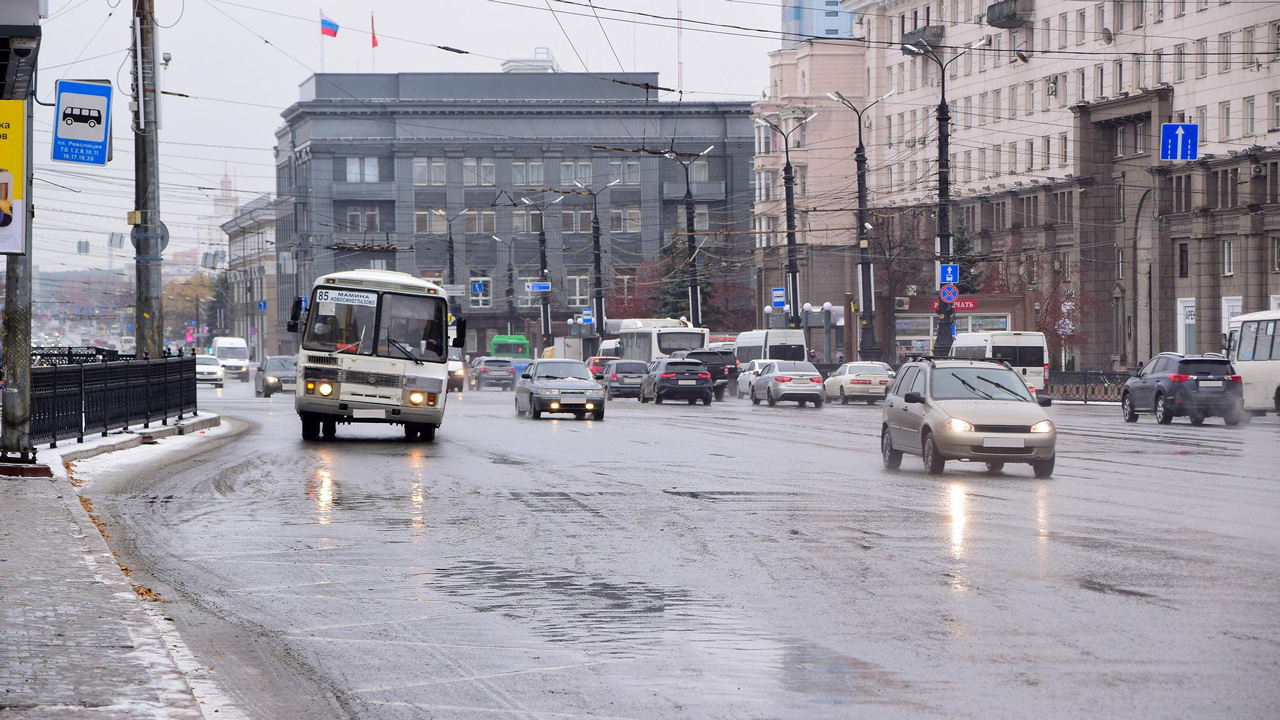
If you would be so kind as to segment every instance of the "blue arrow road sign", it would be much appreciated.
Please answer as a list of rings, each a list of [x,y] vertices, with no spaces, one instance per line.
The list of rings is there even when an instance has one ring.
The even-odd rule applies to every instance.
[[[944,284],[959,283],[959,264],[942,264],[940,267],[940,282]]]
[[[772,288],[772,306],[775,308],[783,308],[786,304],[786,292],[784,288]]]
[[[1199,125],[1191,123],[1165,123],[1161,125],[1160,154],[1160,160],[1198,160],[1198,145]]]
[[[482,295],[484,292],[484,282],[477,281],[471,283],[471,290],[472,294],[477,295]]]
[[[267,309],[267,301],[257,301],[257,308],[258,312],[265,312]]]
[[[50,159],[58,161],[105,166],[108,160],[109,150],[112,86],[110,82],[58,81],[56,89],[57,112]]]

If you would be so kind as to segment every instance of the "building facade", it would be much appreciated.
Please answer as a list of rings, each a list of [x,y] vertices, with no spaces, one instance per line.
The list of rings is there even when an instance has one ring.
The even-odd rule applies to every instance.
[[[782,0],[782,36],[784,49],[810,38],[833,37],[846,38],[851,37],[854,29],[853,16],[840,7],[840,0]]]
[[[279,342],[279,333],[275,319],[279,314],[278,303],[276,241],[276,219],[277,205],[269,195],[262,195],[236,209],[232,218],[220,226],[228,239],[227,267],[229,335],[246,339],[252,362],[261,362],[264,357],[286,352]]]
[[[737,253],[736,244],[746,244],[751,204],[751,124],[748,103],[659,102],[657,73],[600,75],[530,71],[530,63],[518,63],[521,72],[375,75],[315,75],[303,83],[301,100],[283,112],[285,123],[277,133],[279,272],[281,298],[275,319],[282,330],[292,295],[305,294],[316,276],[353,267],[394,269],[448,284],[460,313],[468,318],[467,352],[487,349],[488,339],[509,329],[537,336],[540,298],[526,287],[540,276],[539,233],[545,234],[554,322],[563,324],[591,304],[594,291],[593,219],[599,217],[602,294],[607,301],[654,290],[635,286],[637,274],[683,226],[684,167],[662,155],[665,150],[694,154],[713,149],[689,166],[700,247],[709,261]],[[749,269],[739,269],[741,293],[749,292]]]
[[[1088,369],[1126,368],[1162,350],[1215,351],[1228,317],[1280,304],[1280,64],[1280,3],[1245,3],[1216,0],[1121,0],[1093,3],[1058,0],[844,0],[843,7],[857,15],[865,38],[871,98],[895,89],[896,95],[876,109],[873,201],[882,212],[932,214],[939,188],[938,106],[944,90],[950,118],[951,229],[971,240],[984,289],[1034,295],[1037,326],[1055,336],[1067,361]],[[1191,123],[1199,126],[1198,160],[1160,160],[1160,128],[1163,123]]]

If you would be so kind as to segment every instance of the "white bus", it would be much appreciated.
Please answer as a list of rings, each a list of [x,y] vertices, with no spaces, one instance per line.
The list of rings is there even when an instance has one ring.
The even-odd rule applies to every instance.
[[[1243,404],[1245,410],[1257,413],[1274,412],[1280,413],[1280,309],[1239,315],[1228,322],[1227,355],[1243,382]]]
[[[703,349],[707,347],[709,339],[709,329],[695,327],[685,319],[653,318],[620,320],[618,335],[618,353],[621,358],[646,362],[667,357],[672,353],[681,350]]]
[[[380,270],[361,270],[332,273],[318,278],[304,307],[303,297],[295,299],[289,330],[303,333],[297,364],[299,376],[295,393],[295,407],[301,419],[303,439],[333,438],[338,423],[382,423],[403,425],[406,439],[431,441],[443,420],[446,398],[449,309],[445,291],[440,286],[402,273]],[[459,347],[466,335],[464,320],[458,320],[453,345]]]

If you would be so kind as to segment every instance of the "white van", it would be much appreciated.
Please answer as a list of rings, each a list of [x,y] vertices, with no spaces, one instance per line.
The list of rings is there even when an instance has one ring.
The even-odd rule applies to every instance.
[[[953,342],[950,353],[953,358],[993,358],[1007,361],[1011,367],[1023,377],[1028,386],[1038,393],[1043,391],[1046,385],[1049,371],[1049,354],[1044,333],[1032,331],[997,331],[993,332],[958,333]]]
[[[734,353],[741,365],[757,359],[802,361],[807,361],[807,349],[804,331],[799,329],[770,329],[749,331],[738,334],[734,346]]]
[[[212,340],[210,354],[219,359],[226,375],[237,375],[241,382],[247,382],[249,378],[249,359],[247,342],[244,338],[228,337],[217,337]]]

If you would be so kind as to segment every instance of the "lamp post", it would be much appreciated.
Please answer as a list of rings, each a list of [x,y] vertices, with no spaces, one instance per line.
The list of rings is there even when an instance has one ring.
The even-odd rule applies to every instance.
[[[838,91],[827,95],[855,113],[858,127],[858,142],[855,153],[858,192],[857,239],[859,248],[860,296],[860,311],[859,315],[860,333],[858,351],[860,360],[877,362],[881,356],[881,350],[876,341],[874,325],[873,270],[868,241],[864,232],[871,227],[867,220],[868,200],[866,176],[867,170],[867,159],[863,136],[862,114],[876,104],[894,94],[895,90],[891,89],[888,93],[860,109],[855,106]],[[851,333],[850,323],[846,321],[846,333]]]
[[[940,100],[937,110],[938,132],[938,197],[937,206],[938,226],[936,250],[939,260],[945,263],[951,259],[949,134],[950,112],[946,97],[946,69],[969,50],[987,46],[985,38],[944,61],[930,45],[923,40],[917,45],[901,44],[903,53],[908,53],[932,60],[939,68]],[[937,355],[948,355],[952,344],[951,328],[954,322],[954,308],[952,303],[943,301],[939,305],[933,353]]]
[[[797,123],[789,130],[784,131],[780,126],[764,117],[755,118],[756,125],[771,128],[783,136],[785,160],[783,172],[786,214],[787,238],[787,290],[791,308],[797,308],[799,289],[797,255],[795,232],[794,175],[789,153],[790,143],[790,134],[816,117],[816,112]],[[797,315],[789,315],[789,324],[793,328],[800,323]]]
[[[463,210],[451,216],[447,215],[444,211],[437,209],[433,209],[434,213],[446,219],[447,229],[446,249],[447,257],[447,268],[446,283],[452,285],[456,284],[455,269],[455,260],[454,241],[452,233],[452,224],[454,220],[468,212],[468,210]]]
[[[540,282],[550,283],[547,255],[547,244],[545,232],[545,209],[560,202],[564,196],[560,196],[550,203],[536,203],[525,197],[521,197],[521,202],[538,210],[540,218],[538,235],[539,239]],[[551,346],[552,342],[551,333],[550,292],[542,292],[540,302],[540,312],[542,343],[544,349]]]
[[[672,151],[664,152],[664,157],[675,160],[683,167],[686,183],[686,191],[684,197],[686,243],[688,267],[686,271],[688,276],[689,318],[693,326],[701,328],[702,322],[700,286],[696,250],[697,246],[695,232],[695,205],[691,185],[690,168],[694,162],[708,154],[714,148],[713,144],[698,154],[679,153]]]
[[[506,291],[505,296],[507,308],[507,335],[515,335],[516,317],[516,308],[514,294],[514,237],[509,241],[504,241],[496,235],[491,235],[492,239],[501,244],[506,246],[508,258]]]
[[[593,215],[592,220],[593,274],[593,316],[597,337],[601,337],[603,332],[602,328],[605,318],[603,297],[602,268],[601,232],[598,209],[598,194],[621,182],[621,178],[617,178],[598,189],[591,189],[577,180],[573,182],[579,189],[578,193],[590,196],[592,200]]]

